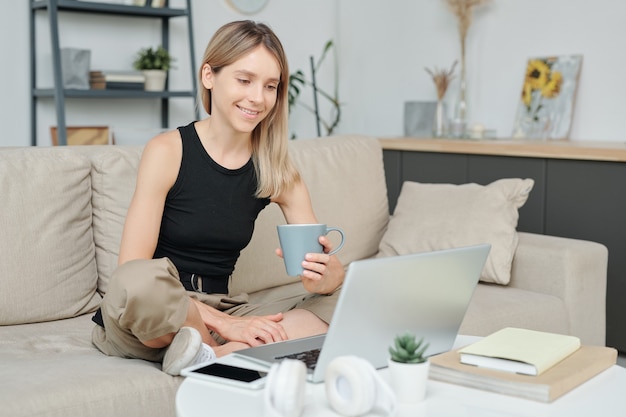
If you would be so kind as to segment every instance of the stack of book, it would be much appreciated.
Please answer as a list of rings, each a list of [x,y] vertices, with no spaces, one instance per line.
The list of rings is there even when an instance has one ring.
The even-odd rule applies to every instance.
[[[551,402],[608,368],[616,364],[617,351],[610,347],[581,345],[578,338],[564,335],[514,328],[504,328],[467,347],[430,357],[431,364],[429,377],[433,379],[542,402]]]
[[[140,90],[144,90],[145,77],[141,72],[135,71],[90,71],[90,89],[119,89]]]
[[[133,3],[136,6],[143,6],[159,8],[167,6],[166,5],[166,0],[134,0]]]

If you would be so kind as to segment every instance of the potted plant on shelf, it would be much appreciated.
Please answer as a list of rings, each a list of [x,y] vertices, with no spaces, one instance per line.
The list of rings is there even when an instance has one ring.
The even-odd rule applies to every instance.
[[[149,47],[141,49],[138,53],[133,65],[135,69],[142,71],[146,79],[144,89],[147,91],[163,91],[165,87],[167,75],[167,71],[169,70],[174,59],[167,50],[160,46],[156,48]]]
[[[396,395],[397,399],[400,403],[413,403],[421,401],[425,397],[426,385],[429,369],[429,361],[424,355],[430,343],[425,343],[422,337],[418,342],[415,335],[409,332],[405,332],[404,334],[396,336],[394,340],[394,345],[389,348],[390,357],[388,362],[390,375],[390,380],[391,386]]]

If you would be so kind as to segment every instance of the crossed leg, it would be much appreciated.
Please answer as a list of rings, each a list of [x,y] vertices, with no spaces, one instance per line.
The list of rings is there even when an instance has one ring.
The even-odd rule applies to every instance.
[[[294,309],[283,313],[283,319],[280,323],[287,335],[287,339],[294,339],[322,334],[328,330],[328,324],[311,312],[304,309]],[[229,342],[219,345],[211,335],[202,318],[197,305],[190,298],[187,317],[182,327],[186,326],[196,328],[200,333],[204,342],[213,347],[215,352],[218,357],[223,356],[234,351],[249,347],[248,343],[238,342]],[[142,342],[145,346],[153,348],[162,348],[168,346],[172,341],[176,333],[170,333],[158,338]]]

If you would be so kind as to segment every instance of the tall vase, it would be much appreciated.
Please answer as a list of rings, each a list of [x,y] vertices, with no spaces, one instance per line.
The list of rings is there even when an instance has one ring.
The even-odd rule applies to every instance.
[[[462,39],[461,46],[461,64],[459,84],[459,93],[455,108],[454,116],[452,121],[451,132],[452,136],[457,137],[464,137],[467,130],[467,106],[466,95],[467,91],[466,82],[465,48],[464,38]]]
[[[443,102],[440,98],[437,102],[435,114],[435,122],[433,132],[434,137],[443,137],[445,134],[445,114]]]
[[[467,109],[466,94],[467,86],[466,88],[465,69],[463,65],[461,75],[459,97],[456,112],[456,117],[462,127],[463,132],[467,129]]]

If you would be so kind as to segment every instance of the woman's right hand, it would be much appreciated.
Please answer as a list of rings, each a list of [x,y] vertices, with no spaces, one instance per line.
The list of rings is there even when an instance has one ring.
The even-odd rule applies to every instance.
[[[246,343],[251,346],[257,346],[269,343],[287,340],[287,335],[283,327],[280,323],[283,318],[283,314],[280,313],[272,315],[239,317],[226,315],[220,328],[215,330],[226,340]]]
[[[281,323],[284,317],[282,313],[272,315],[239,317],[229,315],[205,304],[196,299],[191,298],[191,300],[197,307],[203,322],[207,328],[217,333],[223,338],[230,342],[239,342],[244,343],[250,346],[258,346],[263,344],[286,340],[288,339],[286,332]]]

